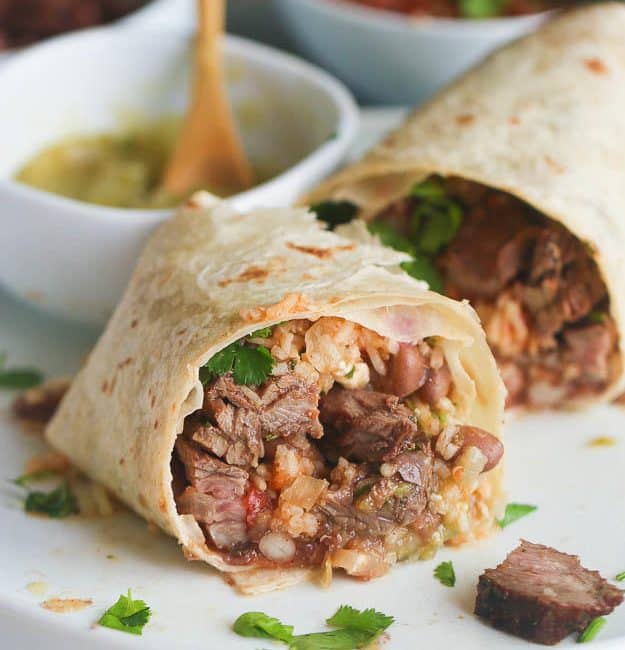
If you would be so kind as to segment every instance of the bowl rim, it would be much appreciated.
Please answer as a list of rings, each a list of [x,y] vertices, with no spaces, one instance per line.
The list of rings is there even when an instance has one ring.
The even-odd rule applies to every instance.
[[[309,168],[314,169],[326,158],[340,157],[347,149],[356,135],[359,123],[359,111],[354,98],[346,86],[328,72],[296,56],[240,36],[224,34],[224,53],[240,55],[244,59],[260,60],[276,72],[285,71],[308,81],[319,92],[324,93],[337,110],[335,136],[319,144],[300,160],[272,178],[249,189],[225,198],[229,201],[243,202],[252,199],[255,194],[270,193],[274,187],[280,186],[301,175]],[[67,214],[81,212],[83,217],[110,222],[116,218],[135,225],[158,223],[173,213],[177,208],[157,209],[139,209],[97,205],[28,186],[15,180],[10,176],[1,176],[0,181],[0,191],[10,194],[14,199],[63,209]],[[45,57],[49,51],[76,41],[79,46],[96,39],[112,39],[123,38],[129,34],[157,34],[165,38],[188,40],[193,34],[188,29],[178,28],[165,29],[154,25],[146,26],[135,24],[125,27],[113,24],[85,29],[55,36],[28,47],[12,56],[0,66],[0,86],[5,75],[32,58]],[[158,39],[151,37],[151,41],[158,43]]]
[[[323,10],[346,19],[352,19],[364,24],[377,26],[390,31],[425,30],[442,33],[457,32],[459,28],[468,31],[479,31],[487,29],[491,31],[503,31],[507,32],[514,27],[529,26],[540,24],[559,9],[552,9],[524,15],[477,19],[463,18],[441,18],[432,16],[414,17],[405,16],[399,12],[360,5],[350,0],[281,0],[282,4],[299,2],[311,6],[315,5]]]

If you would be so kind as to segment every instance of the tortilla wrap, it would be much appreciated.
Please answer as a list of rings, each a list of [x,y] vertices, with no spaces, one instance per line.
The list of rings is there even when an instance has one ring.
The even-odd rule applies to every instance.
[[[432,175],[465,179],[511,194],[560,224],[587,246],[607,288],[611,313],[618,335],[618,355],[622,358],[624,341],[625,295],[623,273],[625,258],[625,38],[625,7],[620,3],[605,3],[563,13],[531,35],[502,48],[416,110],[401,125],[360,160],[334,175],[301,201],[310,205],[327,199],[351,201],[360,207],[359,216],[369,222],[386,206],[407,195],[415,184]],[[577,406],[611,399],[625,388],[623,364],[621,359],[607,386],[599,393],[570,400],[566,406]]]
[[[404,341],[431,336],[442,337],[464,420],[500,438],[504,390],[477,317],[469,306],[430,292],[420,283],[394,269],[404,256],[381,247],[359,245],[322,229],[312,214],[302,209],[269,209],[240,214],[207,194],[193,196],[186,207],[157,230],[143,251],[129,285],[107,327],[46,430],[46,440],[92,478],[102,483],[138,514],[178,540],[187,558],[203,560],[223,572],[246,572],[239,582],[240,589],[252,594],[300,581],[308,572],[297,569],[249,571],[251,567],[228,564],[219,552],[207,546],[203,533],[192,516],[178,514],[172,491],[171,457],[177,435],[182,431],[184,418],[202,406],[203,390],[198,371],[215,353],[254,330],[293,319],[338,315]],[[486,506],[491,509],[487,529],[501,506],[501,465],[481,476],[488,491]]]

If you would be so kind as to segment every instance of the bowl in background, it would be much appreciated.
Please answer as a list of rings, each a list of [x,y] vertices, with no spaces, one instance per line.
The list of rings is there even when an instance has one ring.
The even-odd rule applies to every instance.
[[[334,74],[351,88],[362,101],[379,104],[413,105],[420,102],[500,45],[532,31],[548,18],[551,12],[515,17],[508,17],[483,20],[426,18],[412,19],[402,14],[360,6],[345,0],[273,0],[274,5],[299,51]]]
[[[55,195],[18,183],[11,178],[22,165],[44,147],[70,134],[112,131],[119,127],[120,119],[144,116],[150,120],[182,112],[187,104],[191,46],[190,34],[167,30],[140,29],[128,27],[99,28],[52,39],[17,54],[0,67],[0,84],[3,100],[0,104],[0,215],[4,231],[0,241],[0,282],[19,297],[64,317],[99,324],[106,321],[124,289],[138,255],[150,232],[173,212],[169,210],[134,210],[97,206]],[[258,206],[286,206],[332,171],[344,157],[356,133],[359,113],[349,93],[328,74],[291,56],[229,35],[224,42],[228,89],[249,159],[263,167],[274,166],[276,177],[230,199],[240,210]]]

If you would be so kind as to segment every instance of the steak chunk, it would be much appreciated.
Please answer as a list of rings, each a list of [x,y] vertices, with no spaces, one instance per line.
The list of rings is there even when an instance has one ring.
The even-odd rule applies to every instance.
[[[608,614],[623,601],[623,592],[611,585],[596,572],[583,568],[577,557],[563,553],[546,546],[522,541],[519,547],[512,551],[502,563],[494,569],[488,569],[479,577],[475,614],[487,620],[497,628],[535,642],[550,645],[557,643],[573,632],[582,631],[593,618]]]
[[[244,467],[257,466],[259,458],[264,455],[263,437],[270,435],[287,438],[294,435],[309,435],[317,438],[324,434],[318,419],[319,413],[317,407],[319,392],[316,385],[307,383],[297,376],[288,374],[271,378],[258,389],[235,383],[229,374],[216,379],[206,387],[202,409],[188,417],[185,422],[184,434],[212,453],[225,459],[227,463]]]
[[[186,478],[190,484],[183,492],[175,497],[179,514],[191,514],[207,533],[217,548],[230,548],[247,541],[246,510],[244,497],[248,484],[248,474],[242,469],[230,466],[211,456],[193,443],[180,436],[176,441],[175,450],[178,459],[183,465]]]
[[[390,460],[401,453],[410,449],[421,437],[417,426],[409,409],[400,403],[397,396],[366,390],[347,390],[336,387],[320,400],[320,418],[326,432],[322,442],[327,455],[340,455],[351,460],[365,462]]]

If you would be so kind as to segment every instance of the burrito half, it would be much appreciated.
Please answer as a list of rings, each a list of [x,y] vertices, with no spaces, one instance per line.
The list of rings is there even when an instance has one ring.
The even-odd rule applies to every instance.
[[[327,231],[305,210],[262,210],[242,215],[206,196],[194,197],[190,205],[157,231],[143,253],[123,299],[83,369],[79,373],[46,431],[48,441],[142,516],[178,539],[188,558],[203,560],[229,575],[229,580],[248,594],[285,586],[320,568],[327,580],[335,567],[366,580],[381,575],[399,559],[429,556],[445,542],[456,544],[490,533],[501,506],[501,422],[505,392],[475,313],[466,305],[431,292],[395,268],[406,256],[379,246],[360,245]]]
[[[625,299],[625,5],[613,3],[584,8],[562,15],[534,34],[500,50],[410,116],[404,124],[359,161],[336,175],[306,198],[333,225],[360,215],[382,242],[412,254],[414,261],[405,268],[453,298],[469,298],[482,320],[508,390],[509,404],[534,408],[574,406],[610,399],[623,390],[623,330]]]

